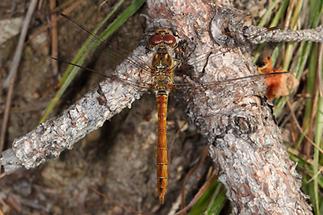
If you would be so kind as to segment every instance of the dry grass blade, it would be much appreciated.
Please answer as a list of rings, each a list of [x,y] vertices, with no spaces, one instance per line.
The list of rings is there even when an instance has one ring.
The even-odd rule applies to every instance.
[[[312,146],[316,148],[318,150],[323,154],[323,151],[318,144],[315,144],[315,143],[311,138],[306,135],[306,131],[303,130],[303,129],[298,122],[295,114],[293,110],[290,102],[288,101],[287,100],[287,105],[290,111],[292,119],[300,133],[305,137],[308,142],[310,142]]]
[[[57,23],[58,19],[56,13],[51,13],[51,21],[50,19],[51,27],[51,56],[54,57],[58,57],[58,34]],[[58,65],[57,61],[51,61],[53,74],[56,75],[58,74]],[[56,0],[50,0],[50,11],[53,12],[56,8]]]

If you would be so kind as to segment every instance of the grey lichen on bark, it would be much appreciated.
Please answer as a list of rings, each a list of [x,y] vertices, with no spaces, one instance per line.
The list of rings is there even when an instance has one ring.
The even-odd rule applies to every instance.
[[[153,21],[150,27],[165,26],[175,29],[180,38],[187,42],[190,52],[187,60],[194,70],[192,76],[187,78],[193,87],[184,89],[183,100],[187,102],[187,111],[189,119],[209,141],[209,153],[215,164],[219,166],[221,170],[219,179],[227,188],[227,196],[232,201],[233,213],[239,214],[311,214],[311,209],[300,189],[300,178],[283,145],[280,132],[273,119],[271,110],[263,96],[265,90],[261,78],[255,79],[243,79],[226,83],[225,80],[240,77],[244,77],[257,74],[256,69],[252,63],[250,54],[247,50],[250,44],[243,33],[231,29],[245,29],[245,17],[240,18],[236,10],[217,5],[213,6],[206,1],[184,1],[180,0],[166,1],[149,0],[148,5],[148,12]],[[101,126],[103,122],[121,111],[141,95],[141,91],[134,85],[130,85],[114,80],[108,80],[101,83],[99,89],[89,93],[57,118],[48,121],[26,135],[15,140],[12,148],[2,154],[1,161],[7,171],[13,171],[16,167],[23,166],[27,168],[33,168],[51,158],[57,157],[61,151],[71,148],[73,144],[82,138],[89,132]],[[139,69],[127,61],[117,68],[117,73],[133,82],[144,79],[148,81],[150,77],[147,73],[140,75]],[[152,56],[148,56],[144,47],[138,47],[133,53],[134,58],[140,58],[148,64]],[[210,85],[205,83],[219,83]]]
[[[248,26],[250,27],[245,27],[243,30],[243,34],[247,39],[249,41],[254,44],[257,44],[267,42],[294,42],[307,41],[318,42],[322,43],[323,41],[323,26],[320,26],[314,29],[307,29],[294,31],[290,30],[285,30],[275,29],[273,30],[265,28],[262,28],[254,26]]]

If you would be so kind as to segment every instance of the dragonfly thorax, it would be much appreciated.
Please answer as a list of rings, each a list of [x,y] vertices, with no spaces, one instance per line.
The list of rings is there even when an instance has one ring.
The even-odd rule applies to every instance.
[[[174,73],[174,65],[175,65],[174,61],[172,57],[168,52],[167,47],[164,45],[159,45],[159,46],[153,57],[152,64],[153,69],[154,85],[155,90],[158,91],[162,90],[163,91],[170,91],[173,85],[174,79],[173,81]]]
[[[166,48],[167,47],[162,46],[160,47],[159,47],[153,57],[152,64],[153,68],[155,68],[157,70],[169,68],[173,65],[173,60],[169,53],[168,52]]]

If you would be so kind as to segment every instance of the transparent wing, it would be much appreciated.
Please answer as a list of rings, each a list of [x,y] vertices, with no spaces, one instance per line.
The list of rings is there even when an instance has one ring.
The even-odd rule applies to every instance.
[[[87,33],[90,38],[93,42],[93,47],[96,42],[103,44],[104,41],[102,41],[98,38],[96,34],[94,34],[81,24],[75,22],[74,20],[67,16],[61,13],[60,15],[62,16],[75,26],[76,29],[81,30],[86,33]],[[138,68],[142,69],[144,73],[145,72],[146,72],[150,74],[152,68],[148,64],[138,57],[132,56],[133,57],[129,57],[125,58],[125,61],[127,61]],[[112,47],[110,46],[109,48],[109,46],[102,52],[104,52],[113,57],[118,58],[123,58],[125,54],[126,55],[130,53],[129,52],[121,48],[121,50],[119,47],[118,51],[111,51]],[[88,50],[90,51],[92,50],[89,46]]]
[[[174,89],[177,90],[189,90],[195,94],[197,95],[203,93],[208,90],[209,91],[215,92],[223,90],[230,87],[230,89],[236,88],[238,85],[240,88],[247,87],[251,87],[260,82],[262,82],[266,88],[268,87],[266,84],[265,79],[275,77],[280,77],[278,76],[289,74],[289,72],[276,72],[278,73],[260,74],[250,75],[242,77],[233,78],[229,78],[224,80],[205,82],[195,82],[188,78],[185,78],[185,81],[178,82],[174,83]],[[263,92],[261,93],[265,93],[267,92]]]
[[[68,64],[82,69],[93,73],[93,74],[101,76],[107,79],[110,79],[114,81],[118,81],[135,86],[136,88],[143,89],[150,89],[152,86],[153,85],[149,82],[144,82],[139,80],[137,81],[133,81],[126,78],[122,78],[119,76],[112,74],[110,74],[102,73],[93,69],[79,65],[69,62],[59,59],[52,57],[52,59],[56,60],[62,63]]]

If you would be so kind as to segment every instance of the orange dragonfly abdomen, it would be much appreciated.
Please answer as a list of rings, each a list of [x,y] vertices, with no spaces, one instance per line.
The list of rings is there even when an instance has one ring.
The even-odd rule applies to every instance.
[[[167,145],[167,128],[166,124],[167,120],[167,110],[168,96],[166,92],[158,92],[156,96],[157,101],[158,123],[158,136],[156,156],[157,179],[157,186],[159,197],[160,203],[163,204],[165,195],[167,190],[168,178],[168,155],[167,150],[168,152]]]

